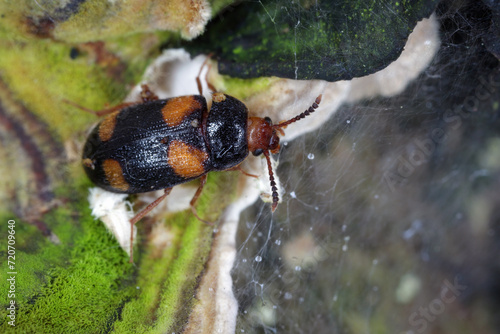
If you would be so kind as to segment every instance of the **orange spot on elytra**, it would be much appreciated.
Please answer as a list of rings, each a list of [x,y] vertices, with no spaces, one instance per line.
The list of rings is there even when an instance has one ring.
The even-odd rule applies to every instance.
[[[123,175],[123,171],[118,161],[113,159],[107,159],[103,161],[102,166],[107,180],[112,187],[122,191],[128,191],[129,185],[125,180]]]
[[[117,119],[117,117],[120,112],[121,111],[117,111],[112,113],[105,117],[101,123],[100,123],[98,131],[99,137],[101,141],[105,142],[111,139],[112,136],[116,125]]]
[[[202,104],[193,96],[183,96],[169,99],[166,104],[162,109],[163,118],[167,125],[171,127],[177,126],[181,124],[185,117],[189,116],[193,112],[197,110],[202,108]]]
[[[208,155],[205,151],[198,149],[181,141],[175,140],[170,143],[168,151],[168,163],[173,169],[176,174],[185,178],[190,178],[199,176],[205,173],[204,162],[208,159]]]

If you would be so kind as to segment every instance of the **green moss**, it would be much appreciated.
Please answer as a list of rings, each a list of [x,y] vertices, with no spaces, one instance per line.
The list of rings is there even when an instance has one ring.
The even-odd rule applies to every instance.
[[[20,247],[16,254],[17,272],[16,285],[19,289],[16,295],[17,311],[16,332],[53,333],[57,332],[88,333],[105,330],[108,322],[117,318],[119,307],[136,292],[129,281],[134,269],[127,263],[127,256],[118,248],[115,240],[105,229],[103,225],[90,218],[88,209],[80,208],[83,215],[78,225],[71,216],[71,211],[64,209],[55,210],[48,219],[55,219],[53,232],[62,240],[60,245],[52,244],[44,238],[38,238],[38,246],[43,250],[33,253],[33,247],[26,250]],[[10,327],[4,322],[1,327],[4,331]],[[83,201],[77,206],[87,206]],[[2,296],[2,304],[6,303]],[[2,314],[6,309],[2,307]],[[5,314],[1,317],[5,320]]]
[[[34,226],[20,219],[7,214],[2,216],[2,221],[6,222],[10,219],[15,220],[15,258],[16,284],[16,302],[20,305],[26,305],[31,299],[36,297],[41,291],[41,287],[48,282],[48,272],[54,268],[64,265],[69,256],[67,250],[73,243],[74,236],[78,233],[79,227],[74,225],[71,211],[64,207],[59,207],[44,216],[44,220],[50,223],[50,227],[52,231],[60,240],[62,244],[58,245],[51,242],[46,238],[41,237],[41,232]],[[0,231],[0,235],[7,235],[7,224],[1,224]],[[7,304],[9,299],[3,293],[0,297],[0,304]],[[7,268],[6,258],[2,257],[2,267]],[[6,243],[6,239],[0,242]],[[5,244],[3,248],[7,248]]]
[[[156,311],[162,295],[163,285],[170,270],[171,264],[175,259],[178,250],[181,245],[182,230],[171,224],[169,231],[173,237],[169,244],[159,256],[156,249],[151,244],[147,249],[146,253],[141,256],[141,262],[136,283],[138,296],[125,305],[121,316],[123,320],[116,323],[114,329],[117,333],[126,333],[131,331],[139,333],[144,332],[153,325],[157,317]]]
[[[192,308],[196,301],[194,297],[199,277],[203,270],[209,254],[212,241],[213,227],[202,223],[189,211],[185,211],[167,219],[166,231],[171,237],[169,246],[159,254],[153,245],[149,245],[141,259],[137,282],[138,292],[138,297],[125,305],[121,318],[115,325],[114,330],[119,333],[149,333],[164,332],[167,327],[169,332],[177,332],[187,320]],[[196,206],[198,214],[203,218],[213,222],[220,215],[224,207],[228,205],[233,198],[234,192],[228,191],[227,184],[234,184],[236,173],[211,173],[203,192]]]
[[[172,237],[171,244],[158,256],[154,245],[149,245],[135,266],[128,263],[128,257],[101,223],[92,219],[86,198],[82,198],[72,206],[61,206],[43,217],[61,241],[58,246],[41,237],[39,232],[35,227],[16,219],[16,234],[19,238],[16,248],[16,298],[17,308],[16,331],[43,333],[65,332],[78,333],[102,332],[114,328],[118,332],[131,332],[162,331],[166,328],[176,328],[185,322],[195,301],[193,296],[207,259],[212,241],[212,227],[200,222],[188,211],[173,216],[167,220],[167,227]],[[212,173],[197,206],[199,216],[214,221],[234,196],[234,192],[228,191],[228,184],[234,184],[237,172],[229,173]],[[6,319],[7,294],[0,297],[2,319]],[[0,331],[7,332],[11,327],[4,321],[0,326]],[[77,184],[78,188],[85,188],[87,181],[82,180]],[[1,224],[0,233],[6,235],[6,224]],[[66,189],[55,191],[62,194],[72,194]],[[9,214],[3,214],[3,221],[9,220]],[[2,281],[4,292],[7,286]],[[139,224],[139,232],[144,228]]]
[[[190,222],[183,235],[181,243],[183,246],[179,249],[176,260],[170,268],[170,272],[165,283],[157,314],[158,320],[153,328],[151,332],[159,332],[163,333],[165,328],[172,328],[178,323],[185,323],[194,304],[194,294],[198,281],[198,277],[201,273],[204,267],[209,251],[212,240],[212,228],[200,222],[195,218],[191,217]]]

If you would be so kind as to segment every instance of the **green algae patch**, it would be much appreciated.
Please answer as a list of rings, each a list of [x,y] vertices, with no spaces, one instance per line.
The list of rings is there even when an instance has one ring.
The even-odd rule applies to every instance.
[[[155,245],[149,244],[145,253],[140,255],[141,259],[136,284],[137,294],[136,298],[127,303],[123,309],[121,317],[124,320],[116,322],[113,329],[119,333],[121,332],[126,333],[132,331],[139,333],[145,332],[153,325],[157,318],[156,310],[160,301],[162,295],[164,282],[170,271],[171,264],[176,260],[178,250],[181,246],[182,236],[183,232],[182,228],[166,223],[164,233],[169,234],[170,239],[166,247],[162,249],[160,253]],[[185,214],[180,215],[185,217]]]
[[[61,206],[51,211],[44,216],[44,220],[50,223],[50,229],[57,238],[58,242],[51,242],[48,238],[42,237],[40,230],[33,225],[8,213],[1,215],[1,221],[6,222],[10,220],[14,222],[15,251],[14,258],[9,259],[5,256],[1,260],[1,265],[3,272],[15,272],[16,282],[15,300],[17,305],[22,308],[26,307],[34,301],[41,293],[43,288],[51,279],[51,272],[56,268],[66,266],[71,257],[69,252],[75,241],[75,236],[82,232],[81,227],[76,221],[73,209]],[[6,294],[1,294],[0,299],[0,304],[5,305],[11,300]],[[0,235],[8,236],[7,224],[1,224],[0,229]],[[7,250],[7,238],[1,241],[2,249]],[[6,262],[10,259],[13,263]],[[6,283],[2,281],[2,287]]]
[[[5,236],[1,242],[2,249],[5,253],[1,260],[1,265],[2,271],[5,275],[0,283],[0,289],[5,292],[9,292],[9,285],[5,278],[15,277],[15,290],[11,293],[2,293],[0,296],[2,326],[6,325],[2,322],[7,320],[6,315],[6,308],[11,300],[15,300],[17,306],[22,308],[29,304],[32,299],[39,295],[42,286],[48,282],[49,278],[47,273],[56,266],[63,265],[66,257],[60,251],[57,246],[51,243],[45,238],[40,238],[40,232],[36,227],[10,215],[2,215],[1,221],[5,222],[0,229],[0,235]],[[11,257],[7,258],[7,221],[15,222],[12,226],[16,234],[13,234],[15,243],[8,249],[15,252],[10,252]]]
[[[0,56],[2,60],[0,67],[3,79],[18,98],[23,100],[27,108],[33,112],[61,138],[66,139],[73,137],[76,129],[86,129],[95,116],[69,105],[66,101],[80,104],[85,107],[99,109],[112,98],[121,98],[124,91],[124,83],[107,75],[100,65],[89,63],[89,58],[83,57],[71,60],[71,46],[52,43],[46,40],[25,43],[0,41]]]
[[[165,233],[170,236],[170,242],[163,248],[152,242],[147,242],[145,252],[137,251],[137,265],[128,263],[128,257],[102,223],[92,218],[86,200],[82,199],[74,205],[61,207],[51,211],[45,216],[54,234],[58,236],[59,244],[52,243],[46,238],[41,238],[38,228],[16,219],[16,233],[20,238],[16,255],[16,332],[52,333],[56,332],[81,333],[116,331],[121,332],[163,332],[165,327],[175,330],[183,327],[195,302],[196,289],[208,258],[212,241],[213,227],[205,224],[196,219],[189,210],[172,216],[164,222]],[[197,207],[199,215],[204,218],[214,219],[233,198],[235,191],[227,191],[229,184],[235,184],[237,172],[229,173],[212,173]],[[6,295],[2,295],[0,301],[2,308],[0,315],[7,320],[6,308],[9,302]],[[6,320],[0,323],[0,331],[8,332],[13,330]],[[61,197],[72,192],[67,190],[57,190]],[[82,180],[77,188],[84,188],[87,182]],[[1,234],[6,235],[6,226],[2,225]],[[4,220],[13,219],[7,214],[3,214]],[[2,262],[2,268],[6,270],[6,263]],[[139,222],[139,230],[143,228]]]
[[[119,333],[135,332],[140,333],[153,333],[176,332],[180,331],[186,323],[193,307],[197,301],[195,297],[197,287],[209,255],[215,226],[210,226],[201,222],[189,210],[169,217],[161,228],[152,233],[164,240],[168,240],[165,247],[159,249],[155,242],[150,240],[145,251],[141,256],[137,280],[137,297],[124,306],[120,321],[115,323],[114,330]],[[235,184],[237,173],[211,173],[196,207],[199,217],[214,222],[235,195],[235,191],[228,191],[228,185]]]
[[[164,285],[164,288],[158,310],[158,320],[153,328],[151,332],[163,332],[166,327],[176,332],[187,322],[190,313],[195,301],[194,297],[199,278],[204,268],[209,253],[212,240],[212,228],[199,222],[195,217],[191,217],[189,225],[183,235],[181,242],[182,246],[179,250],[176,260],[170,268],[170,273]]]
[[[53,232],[60,238],[60,244],[52,244],[45,238],[40,238],[38,230],[20,221],[17,234],[21,239],[30,240],[38,233],[38,242],[24,247],[20,244],[16,254],[16,327],[15,332],[46,333],[85,333],[105,331],[110,322],[118,317],[121,306],[136,292],[131,285],[131,279],[134,269],[128,263],[128,257],[118,248],[114,239],[106,230],[102,224],[92,219],[87,209],[82,208],[83,215],[77,224],[73,212],[67,209],[55,209],[46,220],[52,220]],[[0,326],[2,332],[7,332],[13,328],[5,321]],[[2,319],[6,319],[6,308],[2,307]],[[1,304],[5,306],[8,302],[2,294]],[[78,206],[87,206],[83,201]]]
[[[152,249],[145,255],[149,258],[142,260],[137,285],[140,294],[136,300],[129,303],[125,306],[122,316],[123,321],[118,322],[115,326],[115,331],[119,333],[135,332],[140,333],[163,333],[167,327],[176,332],[172,327],[182,325],[187,321],[193,305],[193,298],[199,277],[202,272],[206,262],[212,240],[212,227],[200,222],[188,211],[169,218],[167,224],[173,224],[168,228],[173,237],[172,243],[163,252],[161,257],[149,256],[156,251]]]
[[[217,90],[223,91],[234,97],[238,99],[243,100],[253,95],[263,91],[269,87],[274,82],[279,79],[275,77],[265,77],[250,79],[245,79],[235,78],[227,76],[220,76],[211,83],[219,89]]]

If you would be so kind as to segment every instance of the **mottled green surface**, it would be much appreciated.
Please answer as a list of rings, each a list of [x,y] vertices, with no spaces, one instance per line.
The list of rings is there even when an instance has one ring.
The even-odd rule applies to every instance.
[[[188,211],[166,218],[164,227],[172,236],[172,245],[161,250],[147,242],[146,224],[139,223],[138,244],[135,249],[135,264],[128,263],[128,257],[102,223],[92,218],[87,200],[88,188],[92,185],[84,174],[79,161],[81,147],[88,131],[98,118],[71,105],[67,101],[97,110],[120,102],[132,87],[140,80],[147,65],[161,53],[161,45],[167,41],[180,39],[178,34],[163,31],[147,33],[129,25],[110,31],[104,43],[88,37],[97,31],[79,29],[77,22],[90,13],[78,12],[83,8],[98,8],[92,0],[71,8],[50,17],[57,21],[45,25],[43,18],[58,11],[52,4],[44,10],[33,1],[0,4],[0,139],[8,142],[0,151],[0,158],[12,165],[2,168],[0,216],[0,266],[2,273],[0,287],[0,332],[53,333],[143,332],[148,331],[178,331],[186,321],[194,301],[195,289],[209,252],[212,240],[212,228],[200,222]],[[236,173],[216,173],[210,176],[197,208],[200,216],[214,222],[233,196]],[[7,271],[7,222],[10,218],[15,220],[16,252],[16,328],[7,324],[8,286],[4,276]],[[61,243],[51,242],[35,224],[41,221]],[[47,191],[54,199],[43,198],[38,185],[41,177],[49,181]],[[35,152],[42,157],[42,164],[34,166],[32,156]],[[30,148],[22,144],[25,139],[30,139]],[[67,42],[88,39],[91,43]],[[18,113],[21,108],[30,117]],[[71,23],[73,14],[80,18]],[[115,17],[126,23],[125,17]],[[68,22],[62,30],[60,23]]]
[[[104,332],[114,329],[118,332],[162,332],[167,328],[177,331],[183,326],[195,301],[193,297],[199,276],[203,269],[209,252],[212,239],[212,227],[200,222],[188,211],[168,218],[166,228],[173,237],[172,244],[159,255],[156,248],[150,244],[143,255],[139,249],[134,265],[128,262],[128,256],[119,246],[114,237],[107,232],[103,224],[91,218],[86,198],[82,197],[75,204],[54,210],[44,217],[61,241],[61,245],[54,245],[40,235],[38,230],[17,217],[7,214],[2,215],[2,221],[16,219],[16,306],[16,332],[49,333],[83,333]],[[215,173],[210,175],[208,184],[197,208],[202,217],[215,220],[216,215],[231,199],[231,194],[224,185],[230,184],[236,173]],[[7,323],[6,310],[9,300],[4,292],[0,295],[1,313],[0,331],[7,332],[13,329]],[[6,236],[7,224],[1,224],[0,234]],[[3,280],[0,290],[7,291],[7,283]],[[5,257],[2,257],[1,268],[6,271]],[[79,188],[84,193],[88,183],[84,182]],[[139,231],[145,228],[139,223]],[[139,233],[139,240],[145,238]],[[2,248],[6,247],[2,240]]]
[[[88,1],[55,14],[55,3],[44,9],[48,2],[25,1],[0,3],[0,78],[5,87],[2,91],[33,115],[43,129],[35,131],[2,99],[1,111],[16,120],[28,136],[33,138],[44,159],[55,203],[41,203],[35,191],[10,184],[0,190],[4,200],[0,205],[0,235],[2,280],[6,271],[5,262],[6,220],[16,219],[16,275],[17,332],[51,333],[136,332],[177,332],[181,330],[195,301],[193,297],[212,242],[212,228],[200,223],[188,211],[169,217],[162,223],[172,236],[170,246],[160,250],[148,241],[147,226],[140,223],[135,263],[129,265],[128,257],[100,222],[91,218],[86,197],[90,184],[79,165],[80,149],[89,128],[97,121],[96,117],[67,104],[67,100],[95,110],[118,103],[140,79],[147,65],[167,46],[178,45],[180,38],[176,32],[153,31],[130,24],[126,15],[112,15],[111,29],[99,30],[106,21],[96,19],[106,13],[106,8],[98,7],[96,1]],[[315,2],[292,3],[280,1],[244,4],[240,7],[230,7],[219,15],[225,19],[209,28],[207,40],[197,40],[192,43],[207,52],[218,52],[223,61],[222,69],[231,67],[234,78],[261,74],[295,77],[306,78],[337,78],[369,73],[386,65],[397,56],[416,20],[429,14],[434,1],[421,1],[409,11],[407,1],[393,2],[351,2],[319,3],[319,11]],[[338,298],[345,303],[333,308],[316,301],[300,317],[288,316],[291,321],[317,319],[310,316],[310,310],[341,316],[351,331],[362,332],[366,329],[364,309],[357,309],[365,291],[360,288],[366,277],[363,268],[371,265],[367,258],[353,252],[350,266],[344,267],[342,283],[353,284],[353,291],[343,289]],[[233,196],[236,173],[216,173],[209,176],[207,186],[196,208],[201,217],[214,222]],[[23,179],[23,183],[32,186],[36,181],[28,152],[19,144],[9,156],[12,167],[2,169],[2,181]],[[261,91],[275,79],[262,78],[249,81],[224,77],[216,85],[243,99],[252,92]],[[5,317],[8,298],[3,292],[0,296],[0,332],[13,331]],[[46,224],[61,243],[50,242],[33,224],[31,214]],[[381,333],[392,320],[375,313],[371,328]],[[21,142],[11,133],[2,126],[0,140]],[[46,19],[47,12],[57,19],[53,26],[48,21],[30,19],[35,15]],[[47,136],[60,145],[57,151],[43,143]],[[378,284],[387,282],[381,272],[376,272],[372,280]],[[215,12],[220,10],[231,1],[216,1]],[[379,26],[380,22],[401,28],[393,31]],[[242,24],[239,30],[233,29],[233,17]],[[246,7],[253,5],[258,9],[252,17]],[[246,39],[247,34],[256,32],[254,39]],[[96,26],[96,30],[80,28],[79,22],[84,27]],[[322,203],[322,199],[311,198],[307,201]],[[302,217],[299,212],[298,217],[307,222],[311,217]],[[331,285],[331,275],[323,281]],[[7,156],[0,147],[0,158]],[[280,285],[273,292],[284,290]],[[2,281],[1,292],[7,286]],[[375,48],[373,42],[383,43]],[[269,35],[258,35],[265,30]],[[78,14],[81,8],[89,10]]]
[[[117,246],[116,242],[101,223],[92,219],[84,196],[73,204],[62,206],[45,215],[45,219],[61,242],[58,246],[41,237],[38,230],[21,219],[10,214],[1,217],[16,220],[16,255],[15,261],[16,271],[16,332],[39,333],[71,332],[76,333],[95,332],[96,328],[105,329],[117,318],[120,306],[136,292],[132,286],[134,268],[128,264],[127,257]],[[0,331],[7,332],[13,329],[7,322],[6,309],[2,305]],[[9,300],[3,292],[0,297],[0,303],[6,306]],[[0,227],[0,235],[5,235],[7,225],[2,223]],[[2,255],[1,264],[2,270],[6,271],[6,258]],[[62,196],[70,194],[68,188],[59,193]],[[6,291],[6,283],[2,281],[2,291]],[[5,247],[2,239],[2,250]]]
[[[0,41],[0,51],[2,78],[17,97],[23,101],[26,107],[34,113],[64,140],[74,136],[75,130],[83,132],[96,117],[90,113],[86,113],[64,102],[66,100],[91,108],[97,109],[102,108],[103,104],[111,102],[125,93],[125,86],[123,81],[107,75],[104,67],[97,64],[88,63],[89,57],[84,56],[74,59],[70,58],[71,45],[52,43],[48,40],[34,41],[26,44],[15,41],[5,41]]]
[[[385,67],[399,56],[409,35],[418,21],[432,13],[438,1],[432,0],[408,1],[377,1],[365,0],[353,1],[344,0],[340,1],[304,1],[298,2],[274,1],[247,2],[220,14],[221,20],[215,20],[209,25],[205,34],[188,47],[198,51],[215,52],[219,62],[219,69],[221,73],[244,78],[264,76],[275,76],[296,79],[322,79],[334,81],[367,75]]]
[[[235,78],[227,76],[218,76],[219,81],[212,82],[217,87],[221,87],[222,90],[230,92],[231,95],[241,100],[243,100],[254,94],[261,92],[270,86],[274,82],[279,78],[271,78],[265,77],[253,79],[245,79]]]

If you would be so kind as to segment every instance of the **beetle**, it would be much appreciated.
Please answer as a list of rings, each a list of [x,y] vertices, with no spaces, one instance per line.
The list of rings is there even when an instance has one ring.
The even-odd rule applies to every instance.
[[[142,85],[141,101],[124,103],[95,113],[99,115],[107,114],[103,120],[95,126],[88,137],[83,149],[82,164],[87,176],[98,186],[111,192],[133,194],[165,189],[163,194],[129,221],[132,226],[161,202],[176,185],[199,178],[201,182],[190,204],[193,214],[199,219],[203,221],[196,213],[195,204],[205,184],[208,171],[222,171],[237,168],[251,152],[255,156],[263,154],[267,160],[272,196],[272,212],[276,209],[279,199],[270,159],[270,153],[278,153],[280,146],[280,135],[284,135],[283,129],[288,125],[306,117],[317,109],[321,101],[321,94],[307,110],[291,119],[274,125],[270,118],[248,117],[248,110],[244,103],[233,97],[219,92],[212,93],[210,109],[202,92],[199,76],[197,79],[200,95],[194,95],[160,99],[146,85]],[[131,237],[131,262],[132,260],[132,235]]]

